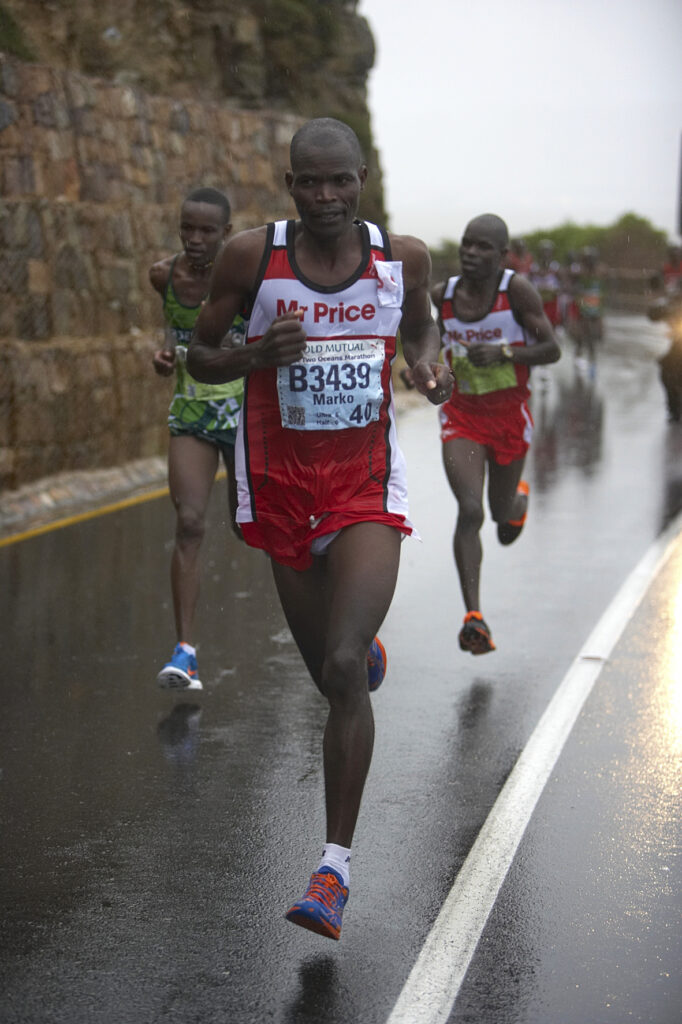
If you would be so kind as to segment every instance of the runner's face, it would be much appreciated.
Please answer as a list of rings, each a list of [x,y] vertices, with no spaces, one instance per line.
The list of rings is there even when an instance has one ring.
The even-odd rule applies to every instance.
[[[364,166],[357,167],[352,155],[344,145],[333,145],[324,149],[310,146],[299,153],[295,166],[286,176],[287,184],[303,225],[314,235],[324,237],[335,237],[347,231],[357,214],[360,196],[366,180],[367,170]]]
[[[182,205],[179,233],[184,250],[191,265],[197,268],[202,268],[212,264],[229,230],[229,226],[224,224],[222,208],[211,203],[188,201]]]
[[[463,276],[474,279],[483,280],[494,276],[498,273],[503,253],[491,234],[482,228],[474,227],[470,225],[466,230],[460,245],[460,259]]]

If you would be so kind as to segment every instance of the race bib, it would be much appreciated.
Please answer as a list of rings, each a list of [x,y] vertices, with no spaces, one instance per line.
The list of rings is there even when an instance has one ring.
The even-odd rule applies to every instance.
[[[277,368],[277,385],[282,427],[300,430],[337,430],[364,426],[378,419],[383,396],[381,377],[385,356],[385,341],[380,338],[338,338],[309,340],[302,359],[294,364]]]

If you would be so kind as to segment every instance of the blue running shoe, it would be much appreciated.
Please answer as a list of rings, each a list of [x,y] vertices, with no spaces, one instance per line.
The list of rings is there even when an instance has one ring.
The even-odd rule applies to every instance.
[[[171,659],[162,669],[158,675],[157,680],[159,686],[167,689],[202,690],[203,686],[198,677],[198,668],[196,656],[187,652],[181,643],[177,643]]]
[[[286,915],[286,919],[318,934],[336,940],[340,938],[343,911],[350,891],[342,884],[342,878],[330,867],[323,865],[320,870],[312,875],[308,889],[302,899],[293,905]]]
[[[387,665],[387,658],[385,649],[378,637],[375,637],[370,646],[367,657],[368,675],[368,684],[370,693],[376,691],[382,683],[385,676]]]

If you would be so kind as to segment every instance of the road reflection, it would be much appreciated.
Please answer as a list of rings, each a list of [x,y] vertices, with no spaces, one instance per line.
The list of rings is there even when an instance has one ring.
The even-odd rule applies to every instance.
[[[574,467],[588,478],[597,472],[603,452],[604,402],[598,380],[574,365],[549,379],[542,377],[534,395],[533,411],[535,422],[535,431],[531,450],[536,482],[539,491],[549,491],[563,468]]]
[[[195,760],[199,748],[200,736],[200,724],[202,709],[198,704],[180,703],[172,708],[170,712],[159,721],[156,731],[165,759],[171,764],[181,767],[189,765]]]

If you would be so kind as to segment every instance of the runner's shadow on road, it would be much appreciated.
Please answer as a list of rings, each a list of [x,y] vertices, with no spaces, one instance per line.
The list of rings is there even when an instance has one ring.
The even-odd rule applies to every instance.
[[[335,959],[328,955],[320,955],[302,962],[299,968],[299,977],[300,989],[298,994],[286,1009],[283,1019],[286,1024],[319,1024],[320,1021],[336,1019],[333,1011],[338,1002],[338,989],[337,966]]]
[[[190,765],[195,759],[198,751],[200,739],[199,726],[202,710],[199,705],[182,702],[175,705],[169,713],[157,724],[156,731],[164,757],[168,762],[177,766]]]

